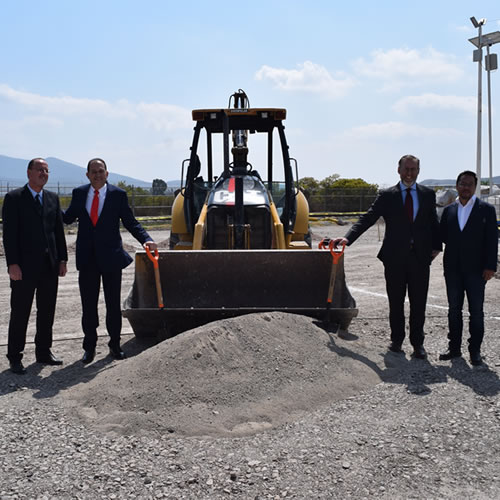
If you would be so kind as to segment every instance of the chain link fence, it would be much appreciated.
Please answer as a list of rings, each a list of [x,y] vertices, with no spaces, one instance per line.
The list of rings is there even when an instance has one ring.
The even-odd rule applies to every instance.
[[[353,188],[334,188],[329,193],[306,195],[308,200],[311,213],[360,214],[366,212],[377,196],[378,192],[373,189]],[[165,195],[154,195],[141,187],[127,186],[126,190],[128,194],[129,202],[135,216],[143,218],[167,218],[171,216],[172,206],[175,197],[172,190],[167,191]],[[45,188],[58,194],[60,198],[61,206],[63,210],[69,206],[72,191],[75,186],[48,183]],[[3,198],[7,192],[22,186],[0,182],[0,205],[3,204]],[[494,196],[482,195],[482,198],[495,206],[499,220],[500,218],[500,196]]]
[[[171,210],[174,199],[174,193],[170,191],[163,195],[153,195],[147,192],[144,188],[131,186],[127,186],[127,192],[130,205],[136,217],[167,217],[171,215]],[[61,207],[64,211],[69,206],[71,199],[72,191],[76,186],[65,185],[61,184],[53,184],[47,183],[45,189],[57,193],[60,199]],[[3,204],[3,199],[6,193],[21,186],[8,183],[0,183],[0,204]]]
[[[311,212],[357,213],[356,212],[362,213],[366,212],[377,196],[377,192],[373,189],[347,188],[341,188],[337,189],[333,188],[330,193],[320,195],[316,194],[308,196],[309,207]]]

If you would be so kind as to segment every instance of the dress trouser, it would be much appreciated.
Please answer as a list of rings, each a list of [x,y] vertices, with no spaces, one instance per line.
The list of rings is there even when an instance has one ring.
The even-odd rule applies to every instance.
[[[389,317],[391,332],[391,341],[398,345],[402,344],[405,337],[405,321],[404,304],[407,290],[410,304],[410,316],[409,320],[410,334],[410,342],[414,348],[423,345],[424,337],[425,310],[429,283],[430,266],[419,261],[415,253],[411,251],[408,258],[404,262],[388,263],[384,265],[385,269],[386,289],[389,301]]]
[[[465,293],[467,296],[470,317],[469,322],[469,330],[470,336],[468,340],[469,346],[469,352],[479,354],[484,335],[484,315],[483,308],[485,292],[485,281],[480,272],[463,272],[457,271],[451,272],[447,271],[445,277],[449,308],[448,316],[449,330],[448,336],[449,342],[449,351],[457,353],[461,351],[463,324],[462,312]]]
[[[10,302],[11,310],[8,334],[8,351],[7,356],[10,362],[21,361],[26,342],[26,334],[33,301],[36,292],[36,323],[35,346],[37,354],[46,354],[52,346],[52,333],[55,312],[58,284],[58,268],[52,268],[47,255],[40,267],[38,276],[25,278],[16,281],[10,280],[11,292],[11,298]]]
[[[100,271],[94,258],[84,268],[79,270],[79,284],[82,307],[82,327],[84,334],[83,349],[87,351],[91,351],[95,350],[97,342],[97,329],[99,325],[98,307],[101,279],[102,279],[103,288],[106,307],[106,326],[110,339],[108,343],[109,347],[118,348],[120,344],[120,338],[122,325],[121,308],[121,287],[122,273],[121,269],[116,271]]]

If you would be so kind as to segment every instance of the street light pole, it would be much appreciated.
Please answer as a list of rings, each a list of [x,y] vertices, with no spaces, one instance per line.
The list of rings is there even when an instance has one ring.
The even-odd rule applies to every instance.
[[[485,59],[485,69],[487,73],[488,99],[488,127],[489,149],[489,190],[491,195],[493,191],[493,173],[492,150],[492,121],[491,98],[491,71],[497,70],[497,54],[490,54],[490,46],[500,42],[500,31],[493,32],[482,35],[482,26],[486,23],[486,19],[482,19],[478,22],[475,17],[471,17],[471,21],[474,26],[479,29],[479,37],[468,39],[478,49],[473,52],[473,61],[478,63],[479,72],[478,73],[478,133],[477,156],[477,175],[479,180],[481,179],[480,175],[481,171],[481,139],[482,85],[481,77],[482,69],[482,47],[486,45],[487,55]],[[479,181],[476,194],[480,194]]]
[[[491,100],[491,78],[490,74],[492,69],[497,69],[492,67],[492,59],[490,56],[490,45],[488,42],[487,47],[487,56],[486,63],[487,77],[488,99],[488,123],[489,145],[489,192],[490,196],[493,195],[493,182],[492,149],[492,123]]]
[[[481,147],[482,125],[482,48],[481,43],[482,31],[482,27],[486,20],[482,19],[478,22],[475,17],[471,17],[471,22],[478,30],[478,49],[474,51],[473,61],[478,61],[478,93],[477,116],[477,129],[476,164],[476,172],[478,179],[478,184],[476,188],[476,195],[480,196],[481,188]]]

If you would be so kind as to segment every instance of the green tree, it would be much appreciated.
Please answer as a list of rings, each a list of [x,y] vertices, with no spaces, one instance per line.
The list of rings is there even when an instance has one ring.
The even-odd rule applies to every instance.
[[[320,181],[319,184],[319,193],[323,195],[329,194],[331,193],[335,183],[339,178],[339,174],[333,174]]]
[[[128,185],[125,181],[120,181],[115,185],[120,188],[126,191],[128,196],[131,196],[132,194],[137,195],[150,195],[149,190],[140,187],[136,187],[132,185]]]
[[[319,182],[315,179],[312,177],[305,177],[299,180],[299,185],[302,190],[303,190],[306,197],[307,198],[314,195],[318,192],[319,188]]]
[[[125,181],[120,181],[115,185],[120,188],[126,191],[128,195],[131,194],[133,187],[129,185],[127,185]]]
[[[163,195],[165,192],[167,188],[167,184],[164,180],[160,179],[154,179],[152,182],[152,188],[151,193],[154,195]]]
[[[378,184],[370,184],[360,178],[341,178],[343,179],[338,179],[330,186],[334,189],[360,189],[366,190],[366,193],[376,193],[378,190]]]

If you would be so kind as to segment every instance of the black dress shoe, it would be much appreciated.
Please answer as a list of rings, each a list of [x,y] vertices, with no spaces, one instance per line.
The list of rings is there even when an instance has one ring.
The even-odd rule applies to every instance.
[[[470,360],[472,365],[475,366],[479,366],[483,364],[482,358],[479,352],[471,352],[470,355]]]
[[[448,351],[439,355],[439,360],[441,360],[445,361],[457,358],[460,358],[462,355],[460,351],[452,351],[448,350]]]
[[[414,349],[413,356],[418,359],[425,359],[427,358],[427,354],[423,346],[421,345],[422,346],[418,346],[414,347]]]
[[[122,360],[126,358],[126,356],[124,352],[122,351],[121,347],[115,348],[110,347],[110,356],[117,360]]]
[[[88,364],[90,363],[94,360],[95,354],[95,350],[90,350],[92,351],[84,351],[84,354],[81,360],[84,364]]]
[[[27,372],[21,361],[17,361],[13,362],[10,362],[10,371],[15,374],[21,375],[26,373]]]
[[[389,344],[389,349],[390,351],[395,353],[399,353],[403,352],[402,349],[402,345],[398,343],[394,342],[391,342],[390,346]]]
[[[39,363],[56,366],[57,365],[62,365],[63,361],[59,359],[56,358],[50,350],[49,351],[44,353],[36,354],[36,362]]]

